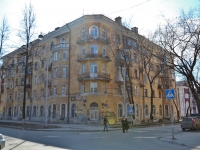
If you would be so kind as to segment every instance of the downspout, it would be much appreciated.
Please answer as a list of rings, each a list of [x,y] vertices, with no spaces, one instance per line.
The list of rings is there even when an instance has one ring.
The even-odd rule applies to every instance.
[[[68,78],[68,98],[67,113],[67,122],[69,125],[69,116],[70,110],[68,109],[70,109],[69,105],[70,107],[70,65],[71,67],[70,62],[71,62],[70,57],[71,53],[70,55],[71,47],[71,31],[67,23],[66,25],[69,30],[69,59],[68,57],[69,61]]]

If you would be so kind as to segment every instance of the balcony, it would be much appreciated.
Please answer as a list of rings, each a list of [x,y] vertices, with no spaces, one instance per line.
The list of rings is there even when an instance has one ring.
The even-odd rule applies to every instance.
[[[50,48],[53,50],[53,51],[63,49],[68,49],[69,48],[69,44],[65,43],[62,43],[55,45]]]
[[[47,84],[49,88],[52,84],[52,80],[48,80]],[[44,82],[45,84],[46,87],[46,81]]]
[[[77,43],[78,44],[83,44],[87,42],[97,41],[98,42],[102,42],[106,44],[109,44],[110,42],[110,40],[106,37],[101,36],[97,37],[95,37],[92,35],[86,35],[86,36],[78,38]]]
[[[158,85],[158,89],[162,89],[161,90],[163,89],[163,85]]]
[[[98,59],[103,60],[109,62],[111,61],[110,57],[106,55],[100,54],[87,54],[79,56],[77,61],[79,62],[87,60],[94,60]]]
[[[26,84],[26,89],[31,89],[32,85],[31,87],[31,84]]]
[[[80,81],[87,80],[99,80],[106,81],[110,82],[111,81],[110,74],[102,73],[103,72],[93,73],[88,72],[86,73],[82,74],[78,76],[78,80]]]
[[[140,82],[140,87],[145,87],[145,86],[144,82]]]

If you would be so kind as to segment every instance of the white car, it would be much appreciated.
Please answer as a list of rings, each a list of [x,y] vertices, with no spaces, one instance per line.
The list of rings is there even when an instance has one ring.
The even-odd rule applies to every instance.
[[[0,150],[4,148],[5,146],[5,140],[2,134],[0,134]]]

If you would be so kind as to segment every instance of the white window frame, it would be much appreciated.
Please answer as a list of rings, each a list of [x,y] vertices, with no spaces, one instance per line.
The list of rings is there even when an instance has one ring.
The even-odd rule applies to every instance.
[[[81,86],[81,90],[82,94],[85,93],[85,86],[84,82]]]
[[[10,81],[10,89],[13,89],[13,81]]]
[[[98,83],[94,82],[90,83],[90,92],[92,93],[96,93],[98,90]]]
[[[86,53],[86,49],[84,45],[82,48],[81,54],[83,57]]]
[[[57,95],[57,86],[54,86],[54,95]]]
[[[67,51],[65,50],[63,50],[63,60],[66,60],[67,58]]]
[[[62,87],[62,95],[65,95],[66,93],[66,86],[64,84]]]
[[[99,34],[98,27],[93,25],[93,27],[92,25],[89,29],[89,35],[90,35],[94,38],[100,37],[99,36]]]
[[[62,70],[62,77],[66,77],[66,67],[63,67]]]
[[[58,59],[58,52],[54,52],[54,61],[57,61]]]
[[[138,86],[133,87],[135,88],[135,95],[138,95]]]
[[[102,32],[102,38],[106,39],[107,37],[107,33],[106,29],[103,29]]]
[[[34,84],[37,84],[37,76],[35,76],[34,79]]]
[[[90,47],[90,54],[98,54],[98,45],[96,44],[91,44]]]
[[[106,54],[106,46],[104,46],[102,47],[103,51],[103,56],[106,56],[107,52]]]
[[[85,74],[85,64],[82,64],[81,71],[82,74]]]
[[[33,98],[36,99],[37,97],[37,92],[35,90],[33,93]]]
[[[57,68],[54,68],[54,78],[57,78]]]

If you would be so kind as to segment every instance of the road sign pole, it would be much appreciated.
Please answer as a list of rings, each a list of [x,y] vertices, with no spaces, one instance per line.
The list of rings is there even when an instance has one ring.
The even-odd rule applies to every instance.
[[[170,102],[170,111],[171,115],[169,116],[171,116],[171,120],[172,130],[172,139],[176,139],[174,137],[174,131],[173,124],[173,120],[174,118],[173,117],[172,104],[173,99],[171,99]]]

